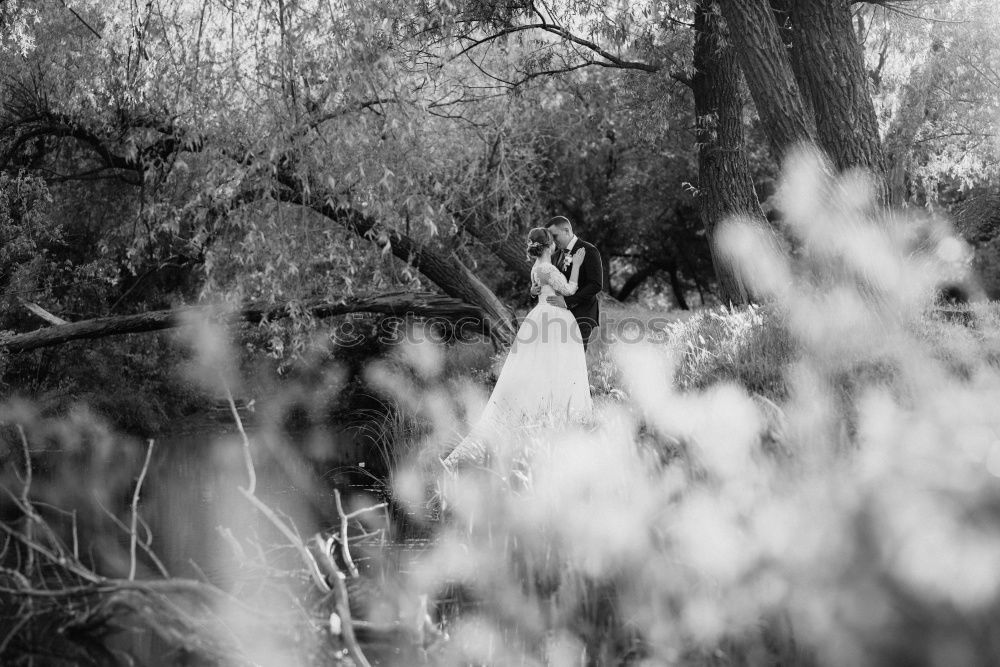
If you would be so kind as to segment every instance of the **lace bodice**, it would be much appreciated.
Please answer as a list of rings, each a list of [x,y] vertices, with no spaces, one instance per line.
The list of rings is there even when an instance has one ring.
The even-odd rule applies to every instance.
[[[568,281],[562,273],[553,265],[548,263],[535,265],[531,272],[532,281],[541,286],[541,291],[539,295],[539,300],[542,301],[548,297],[557,294],[567,296],[574,294],[577,290],[577,283]]]

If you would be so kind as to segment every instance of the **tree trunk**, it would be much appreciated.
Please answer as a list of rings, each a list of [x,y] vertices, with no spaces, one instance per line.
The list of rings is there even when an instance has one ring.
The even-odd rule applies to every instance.
[[[744,75],[770,145],[772,154],[778,163],[783,162],[789,150],[802,143],[815,143],[816,132],[813,116],[808,112],[770,4],[767,0],[723,0],[722,7],[731,35],[737,46]],[[699,2],[702,13],[710,11],[704,2]]]
[[[720,18],[711,12],[711,0],[700,0],[696,9],[694,58],[695,74],[691,82],[694,95],[699,153],[699,203],[701,215],[708,237],[721,300],[733,304],[744,304],[750,301],[751,295],[740,273],[719,251],[716,241],[717,226],[728,218],[737,215],[768,226],[756,195],[745,150],[743,119],[743,102],[740,90],[739,71],[735,50],[727,45]]]
[[[94,339],[123,334],[140,333],[174,328],[189,323],[192,317],[216,317],[228,322],[258,323],[265,320],[276,320],[291,316],[292,308],[288,305],[279,305],[268,308],[249,307],[230,313],[221,312],[217,307],[201,306],[155,311],[137,314],[98,318],[56,325],[0,339],[0,349],[13,353],[22,352],[82,339]],[[340,303],[323,303],[308,305],[301,308],[315,317],[323,318],[357,312],[381,313],[399,316],[440,317],[452,322],[482,321],[482,312],[479,308],[458,300],[431,293],[394,293],[371,297],[347,300]]]
[[[806,118],[815,133],[815,111],[812,104],[812,97],[801,88],[803,76],[799,69],[804,61],[791,53],[795,47],[794,42],[794,32],[792,22],[792,6],[796,0],[770,0],[773,15],[778,28],[779,34],[786,51],[789,55],[793,73],[797,84],[800,88],[800,97]]]
[[[668,270],[668,274],[672,291],[678,308],[682,310],[691,310],[686,299],[684,288],[680,280],[676,266],[670,266]]]
[[[338,207],[319,193],[310,198],[303,197],[301,185],[287,178],[279,179],[287,187],[278,189],[276,196],[279,200],[304,206],[349,229],[362,237],[373,241],[383,249],[387,248],[398,258],[413,265],[448,295],[476,306],[481,309],[491,336],[498,347],[508,348],[513,342],[517,331],[515,316],[487,286],[480,281],[461,261],[454,253],[447,254],[425,245],[421,246],[414,239],[393,229],[384,227],[368,216],[352,208]]]
[[[650,264],[638,270],[629,277],[618,291],[614,295],[615,299],[624,302],[631,296],[633,292],[647,280],[664,268],[658,264]]]
[[[530,264],[527,259],[525,249],[525,243],[513,233],[501,236],[473,216],[469,216],[460,221],[461,228],[467,232],[495,255],[508,269],[516,274],[520,280],[526,283],[530,280]]]
[[[871,91],[861,45],[855,35],[849,3],[844,0],[797,0],[791,4],[794,48],[791,56],[798,61],[795,70],[801,92],[810,98],[815,111],[816,133],[819,145],[831,159],[839,171],[858,167],[868,170],[875,179],[876,192],[881,202],[888,204],[890,198],[886,177],[886,168]]]

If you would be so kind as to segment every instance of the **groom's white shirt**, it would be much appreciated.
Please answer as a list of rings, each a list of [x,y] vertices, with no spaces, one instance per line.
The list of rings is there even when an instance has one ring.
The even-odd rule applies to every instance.
[[[574,234],[567,245],[562,251],[561,259],[557,268],[561,271],[567,271],[571,265],[568,261],[572,254],[572,250],[579,238]]]

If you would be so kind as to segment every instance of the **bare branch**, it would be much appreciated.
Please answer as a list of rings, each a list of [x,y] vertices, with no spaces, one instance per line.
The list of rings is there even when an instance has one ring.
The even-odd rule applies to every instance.
[[[29,536],[16,531],[4,522],[0,522],[0,530],[6,533],[27,548],[46,558],[52,562],[60,564],[63,568],[92,583],[99,583],[102,579],[75,560],[70,560],[63,554],[57,554],[50,549],[39,544]]]
[[[0,655],[3,655],[7,647],[11,641],[17,634],[33,617],[29,614],[24,614],[12,628],[0,644]]]
[[[32,482],[33,471],[28,440],[21,424],[17,424],[16,428],[19,434],[21,444],[25,463],[25,477],[23,481],[21,500],[22,509],[25,513],[26,519],[26,533],[29,539],[33,537],[34,523],[38,518],[30,499],[30,493]],[[33,567],[34,552],[29,550],[26,571],[32,571]]]
[[[153,563],[162,576],[166,579],[170,577],[169,572],[164,564],[151,548],[152,536],[149,532],[149,528],[140,517],[139,521],[147,531],[147,539],[138,541],[137,546],[143,550]],[[130,534],[130,528],[97,498],[96,502],[104,514],[125,534]],[[74,558],[79,559],[79,551],[75,510],[71,515],[72,519],[73,543],[73,550]]]
[[[248,493],[246,489],[241,487],[240,491],[254,507],[264,515],[283,535],[297,552],[305,565],[317,587],[324,592],[330,592],[330,586],[325,579],[317,564],[316,560],[293,529],[285,522],[281,520],[274,511],[254,495]]]
[[[255,494],[256,482],[256,475],[255,468],[252,456],[251,445],[249,438],[245,430],[229,386],[220,370],[219,376],[225,391],[228,404],[235,423],[241,438],[246,468],[247,468],[248,481],[245,493],[251,495]]]
[[[136,571],[136,551],[137,541],[138,507],[141,489],[148,470],[155,441],[149,438],[144,463],[140,472],[133,495],[131,506],[130,552],[130,561],[129,580],[134,580]]]
[[[21,302],[24,307],[44,321],[54,325],[58,325],[67,324],[68,322],[44,309],[36,304],[22,300]]]
[[[453,57],[462,56],[479,46],[507,35],[534,30],[544,31],[558,36],[567,41],[583,47],[603,58],[606,62],[593,61],[592,64],[600,64],[607,67],[622,69],[632,69],[650,72],[659,72],[661,67],[644,62],[627,60],[606,50],[595,42],[579,36],[564,27],[545,22],[514,26],[501,30],[484,38],[475,40]]]
[[[326,571],[331,584],[337,614],[340,618],[343,638],[353,660],[361,667],[371,667],[369,662],[361,649],[354,631],[354,624],[349,605],[349,600],[345,580],[345,576],[336,565],[331,556],[328,549],[324,548],[321,536],[317,534],[314,539],[320,547],[318,550],[321,556],[320,562]]]
[[[83,25],[94,35],[99,39],[103,39],[101,34],[85,20],[71,7],[66,4],[65,0],[60,0],[62,5]]]
[[[340,517],[340,536],[341,552],[345,562],[352,577],[357,578],[359,573],[350,552],[348,531],[349,523],[349,517],[344,511],[339,490],[334,489],[335,501],[337,510]]]
[[[353,519],[366,513],[375,511],[389,507],[385,501],[374,505],[362,508],[354,511],[346,515],[346,519]]]

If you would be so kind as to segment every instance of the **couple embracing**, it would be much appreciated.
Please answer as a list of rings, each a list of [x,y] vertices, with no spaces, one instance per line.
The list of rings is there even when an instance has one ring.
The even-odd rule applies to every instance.
[[[569,219],[559,215],[544,226],[532,229],[527,237],[527,256],[533,263],[531,270],[531,295],[537,297],[537,303],[523,320],[489,400],[479,420],[466,437],[444,461],[445,468],[452,469],[461,462],[481,459],[485,452],[482,441],[497,430],[528,422],[546,416],[561,419],[579,419],[589,417],[592,407],[585,352],[599,319],[598,293],[603,289],[603,266],[597,248],[575,236]]]

